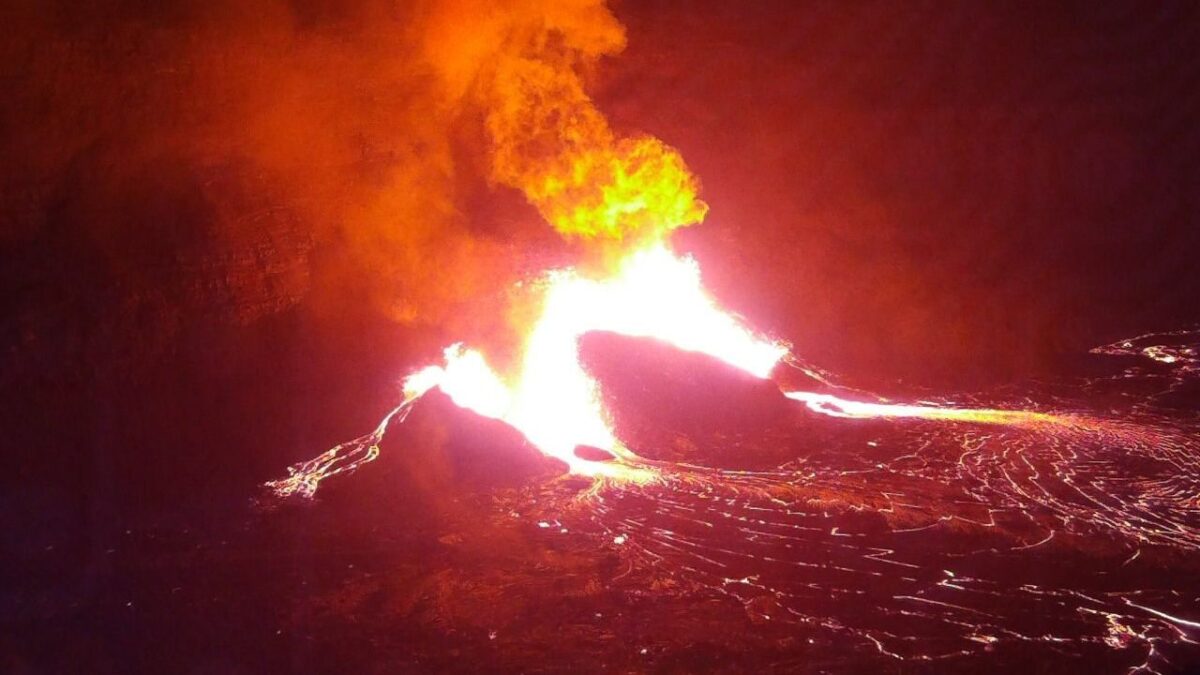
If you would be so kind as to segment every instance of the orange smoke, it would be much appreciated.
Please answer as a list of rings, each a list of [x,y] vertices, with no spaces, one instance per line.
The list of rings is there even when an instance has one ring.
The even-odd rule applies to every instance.
[[[670,230],[702,221],[708,207],[697,198],[698,182],[675,150],[650,136],[618,136],[584,90],[583,74],[601,57],[619,52],[625,45],[623,28],[599,0],[575,0],[566,2],[457,3],[442,6],[444,11],[432,22],[430,56],[443,77],[447,93],[471,97],[483,107],[487,135],[491,143],[489,174],[492,182],[518,189],[558,232],[569,238],[596,241],[607,247],[617,243],[626,251],[644,244],[661,242]]]
[[[641,244],[661,241],[670,230],[702,221],[708,207],[697,198],[697,183],[678,153],[653,137],[618,138],[582,90],[573,71],[545,61],[518,57],[499,62],[491,75],[488,89],[492,102],[487,120],[493,144],[492,179],[519,188],[549,223],[565,236]]]
[[[704,217],[695,182],[677,153],[651,137],[624,137],[612,129],[585,92],[586,75],[602,58],[624,48],[624,30],[602,1],[422,0],[398,4],[381,0],[334,0],[318,3],[265,0],[252,8],[235,0],[184,0],[152,13],[143,4],[103,0],[86,9],[58,0],[18,0],[0,9],[11,36],[0,43],[0,76],[8,85],[0,125],[23,131],[0,138],[0,150],[8,159],[0,178],[30,204],[0,217],[0,243],[37,238],[52,215],[68,240],[94,247],[127,288],[144,283],[137,274],[180,255],[202,258],[164,297],[161,314],[195,313],[190,289],[217,287],[232,296],[242,323],[305,301],[333,320],[371,310],[410,325],[470,335],[492,330],[478,304],[528,271],[520,259],[539,226],[536,218],[496,218],[469,210],[466,197],[486,181],[493,189],[515,188],[560,232],[583,242],[643,242]]]

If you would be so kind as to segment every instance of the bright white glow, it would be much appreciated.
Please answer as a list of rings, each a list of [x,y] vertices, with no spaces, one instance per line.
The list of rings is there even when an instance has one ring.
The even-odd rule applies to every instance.
[[[600,404],[596,383],[583,369],[578,352],[578,338],[589,331],[608,331],[628,336],[655,338],[684,350],[707,354],[764,379],[787,351],[783,346],[760,338],[741,325],[734,317],[721,310],[701,287],[699,269],[693,260],[676,256],[659,245],[629,256],[613,277],[601,280],[586,278],[571,269],[548,274],[542,313],[532,328],[524,348],[518,375],[507,386],[487,365],[480,353],[457,345],[445,350],[446,365],[427,368],[406,379],[405,388],[409,396],[419,395],[433,386],[439,387],[458,405],[511,424],[546,454],[565,460],[574,472],[592,475],[614,472],[611,464],[582,460],[573,455],[576,445],[590,445],[621,455],[622,451]]]

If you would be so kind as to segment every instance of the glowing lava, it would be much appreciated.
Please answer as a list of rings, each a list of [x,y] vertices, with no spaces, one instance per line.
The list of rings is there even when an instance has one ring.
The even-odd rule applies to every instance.
[[[790,399],[805,403],[811,411],[830,416],[855,419],[876,418],[916,418],[934,420],[968,422],[983,424],[1025,425],[1062,423],[1063,417],[1034,411],[963,408],[929,405],[896,404],[848,400],[828,394],[798,391],[784,393]]]
[[[597,382],[584,370],[578,350],[580,337],[587,332],[606,331],[632,337],[654,338],[682,350],[707,354],[759,378],[767,378],[788,352],[783,344],[757,335],[731,314],[721,309],[702,287],[699,268],[693,259],[674,255],[666,246],[658,243],[628,256],[611,277],[596,280],[572,269],[551,271],[544,277],[542,312],[529,330],[515,376],[507,379],[492,369],[481,352],[456,343],[444,351],[444,363],[419,370],[404,380],[405,398],[372,433],[336,447],[314,459],[289,468],[289,477],[266,484],[277,494],[312,496],[323,478],[353,470],[376,457],[387,426],[394,417],[402,421],[412,406],[433,387],[442,390],[457,406],[513,426],[546,455],[562,460],[573,474],[638,482],[651,481],[662,469],[643,460],[621,443],[600,400]],[[840,418],[919,418],[944,421],[1021,426],[1069,424],[1069,419],[1045,413],[856,401],[816,392],[792,391],[783,395],[806,405],[812,412]],[[593,461],[576,455],[578,446],[590,446],[610,452],[616,461]]]
[[[432,60],[449,92],[470,92],[486,118],[490,177],[498,184],[517,188],[558,232],[611,264],[612,274],[598,279],[572,269],[549,272],[543,280],[542,313],[528,328],[515,373],[496,373],[482,352],[456,344],[445,351],[445,363],[423,369],[405,380],[405,398],[372,433],[338,446],[312,460],[289,468],[289,477],[268,484],[278,495],[312,495],[323,478],[352,470],[374,458],[389,421],[402,418],[425,392],[438,387],[457,405],[513,426],[545,454],[565,461],[573,474],[645,481],[660,471],[621,444],[598,397],[597,385],[579,362],[578,341],[585,332],[600,331],[656,339],[680,349],[709,355],[762,379],[767,377],[788,352],[784,345],[756,334],[716,304],[702,288],[696,261],[671,253],[666,240],[673,230],[702,222],[708,207],[699,197],[699,183],[676,150],[651,136],[623,136],[614,130],[586,92],[581,72],[600,58],[620,51],[625,41],[623,27],[601,2],[589,0],[577,3],[531,3],[525,12],[491,12],[475,30],[485,38],[468,44],[470,57]],[[815,412],[846,417],[918,417],[1020,424],[1036,419],[1035,414],[860,403],[794,391],[787,396],[805,402]],[[578,446],[590,446],[610,452],[616,461],[593,461],[576,456]],[[449,11],[436,19],[457,27],[462,18]]]
[[[506,422],[522,432],[540,450],[567,463],[573,473],[643,479],[649,475],[628,465],[583,460],[575,455],[575,447],[585,445],[604,449],[619,457],[632,458],[612,430],[598,396],[597,385],[580,364],[577,341],[585,332],[608,331],[628,336],[655,338],[681,349],[710,355],[756,376],[765,378],[787,352],[784,346],[755,335],[730,314],[721,310],[701,286],[699,268],[691,258],[678,257],[662,245],[648,248],[627,257],[613,277],[601,280],[588,278],[571,269],[547,274],[543,312],[529,332],[517,377],[508,385],[489,367],[480,353],[455,345],[445,351],[446,365],[426,368],[405,380],[406,395],[415,398],[436,385],[459,406]]]
[[[602,331],[660,340],[679,349],[707,354],[759,378],[767,378],[788,352],[781,343],[759,336],[715,303],[702,287],[699,268],[693,258],[677,256],[661,244],[631,254],[612,277],[596,280],[571,269],[552,271],[545,276],[542,312],[530,329],[515,377],[507,380],[492,369],[481,352],[456,343],[444,351],[444,364],[426,367],[404,379],[405,398],[372,433],[336,447],[317,458],[290,468],[288,478],[267,484],[279,495],[313,495],[321,479],[354,469],[375,458],[388,424],[394,417],[402,420],[413,404],[434,387],[443,391],[457,406],[513,426],[546,455],[562,460],[573,474],[641,482],[652,480],[660,471],[621,443],[600,400],[597,384],[584,368],[578,352],[579,338],[587,332]],[[1029,426],[1062,423],[1064,419],[1045,413],[854,401],[823,393],[794,391],[783,394],[820,414],[845,418],[917,418],[974,423]],[[616,461],[595,461],[579,457],[574,450],[581,445],[607,450]]]

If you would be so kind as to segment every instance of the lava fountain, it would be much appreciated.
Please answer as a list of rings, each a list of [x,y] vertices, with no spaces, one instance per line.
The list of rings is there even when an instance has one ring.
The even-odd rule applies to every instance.
[[[551,271],[543,280],[542,312],[527,334],[517,376],[507,382],[489,366],[482,352],[457,344],[445,349],[445,363],[421,369],[404,380],[405,402],[384,420],[379,435],[397,412],[405,410],[432,388],[439,388],[458,406],[510,424],[547,455],[560,459],[576,474],[643,481],[653,477],[651,470],[637,461],[636,455],[620,443],[598,396],[597,385],[579,361],[578,339],[589,331],[608,331],[628,336],[654,338],[682,349],[710,355],[764,379],[788,352],[784,345],[756,335],[730,314],[721,310],[701,285],[699,268],[692,258],[676,256],[663,244],[637,251],[620,262],[614,275],[597,280],[572,269]],[[311,493],[332,468],[317,460],[293,467],[289,478],[269,484],[280,494]],[[584,459],[574,454],[579,445],[608,450],[618,461],[603,462]],[[343,445],[330,451],[349,462],[375,456],[378,439],[372,434],[358,456],[345,458]],[[332,466],[347,468],[340,461]]]
[[[719,306],[704,290],[696,261],[673,253],[668,242],[673,230],[701,222],[709,207],[698,198],[699,184],[677,151],[650,135],[619,136],[586,93],[581,73],[597,60],[624,47],[624,29],[602,3],[584,0],[544,6],[536,16],[496,13],[490,44],[474,44],[476,60],[439,60],[433,65],[448,89],[473,98],[483,111],[490,148],[490,180],[519,190],[557,232],[582,247],[589,272],[576,268],[549,271],[534,285],[542,291],[540,315],[522,330],[522,351],[516,373],[503,377],[488,364],[484,351],[455,344],[445,350],[445,363],[420,370],[404,380],[404,399],[372,433],[336,447],[316,459],[291,467],[288,477],[268,484],[278,495],[312,495],[322,478],[352,470],[377,455],[379,442],[393,418],[402,418],[423,394],[436,386],[461,407],[514,426],[545,454],[563,460],[574,474],[647,482],[656,472],[619,441],[598,398],[597,385],[580,364],[577,340],[588,331],[607,331],[633,337],[653,338],[680,349],[710,355],[759,378],[767,378],[789,352],[782,342],[757,334]],[[1016,424],[1050,419],[1033,413],[951,410],[935,406],[903,406],[847,401],[826,394],[788,393],[815,412],[839,416],[930,417],[936,419]],[[600,448],[617,458],[610,463],[583,459],[574,452],[579,445]]]
[[[287,478],[267,484],[280,495],[312,494],[322,479],[354,468],[377,455],[379,441],[393,417],[403,414],[430,389],[438,388],[458,406],[511,425],[545,454],[563,461],[572,473],[584,476],[642,482],[654,479],[656,470],[621,443],[600,400],[597,384],[582,366],[578,351],[579,338],[587,332],[603,331],[658,340],[683,350],[706,354],[765,380],[789,353],[785,344],[756,334],[732,314],[720,308],[702,286],[699,267],[693,258],[675,255],[664,243],[638,250],[619,262],[613,276],[595,279],[573,269],[552,270],[540,281],[543,289],[542,312],[528,331],[516,376],[507,380],[490,367],[482,352],[457,343],[444,350],[444,363],[423,368],[404,379],[405,399],[372,434],[337,447],[317,459],[292,467]],[[791,391],[784,396],[803,403],[813,412],[845,418],[899,417],[995,424],[1025,425],[1058,423],[1060,418],[1040,412],[958,408],[935,405],[903,405],[845,399],[826,393]],[[579,445],[607,450],[616,461],[597,461],[576,455]]]

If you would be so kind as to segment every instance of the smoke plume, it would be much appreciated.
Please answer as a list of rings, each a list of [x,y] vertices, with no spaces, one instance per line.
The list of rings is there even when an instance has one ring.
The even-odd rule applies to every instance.
[[[0,241],[7,245],[64,241],[99,266],[114,289],[155,288],[160,310],[195,311],[201,295],[230,297],[233,318],[244,322],[304,299],[333,312],[358,299],[404,323],[437,326],[457,320],[474,301],[528,272],[524,250],[542,239],[524,216],[479,214],[469,204],[474,190],[502,205],[513,187],[559,232],[587,246],[626,246],[700,220],[706,210],[679,155],[654,138],[616,134],[585,92],[585,79],[598,60],[623,49],[624,30],[601,1],[560,2],[447,0],[399,3],[365,0],[146,3],[118,0],[89,4],[34,0],[7,4],[0,18],[9,28],[0,55],[5,92],[0,150],[6,156]],[[137,303],[149,302],[147,293],[130,291]]]

